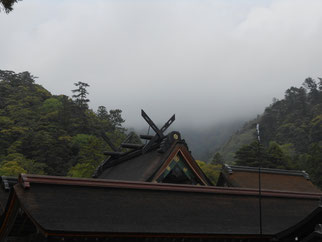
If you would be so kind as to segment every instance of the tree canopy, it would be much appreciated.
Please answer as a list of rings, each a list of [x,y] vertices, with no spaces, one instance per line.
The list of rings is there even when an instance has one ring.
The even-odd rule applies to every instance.
[[[222,155],[218,152],[216,152],[212,159],[211,164],[221,164],[221,166],[224,162],[224,159]]]
[[[106,107],[100,106],[100,112],[96,113],[88,108],[88,93],[86,89],[89,85],[83,82],[75,83],[77,89],[73,90],[74,100],[65,95],[53,95],[40,85],[35,83],[35,78],[29,72],[18,73],[0,70],[0,175],[12,175],[24,172],[37,174],[62,175],[89,177],[104,158],[103,151],[111,149],[101,137],[103,131],[117,146],[126,136],[125,129],[121,126],[124,121],[121,115],[122,111],[118,109],[107,111]],[[101,111],[105,109],[106,115]]]
[[[0,12],[1,10],[1,9],[5,11],[7,13],[8,13],[13,10],[13,5],[17,2],[19,1],[17,0],[0,0]]]
[[[211,181],[214,184],[216,184],[220,174],[221,168],[222,170],[222,165],[220,164],[208,164],[203,161],[198,160],[196,161],[199,166],[206,175]]]
[[[306,78],[301,87],[292,87],[286,90],[284,99],[280,100],[275,99],[271,105],[265,109],[264,113],[254,120],[250,122],[237,134],[230,140],[242,140],[244,134],[251,134],[249,139],[244,139],[244,144],[235,152],[235,160],[236,164],[254,166],[258,166],[258,152],[256,155],[256,148],[258,151],[258,146],[257,142],[250,143],[249,140],[255,140],[255,127],[256,123],[260,123],[261,129],[261,140],[262,144],[261,151],[261,156],[263,167],[306,170],[310,175],[313,182],[322,187],[322,155],[322,79],[315,80],[311,78]]]

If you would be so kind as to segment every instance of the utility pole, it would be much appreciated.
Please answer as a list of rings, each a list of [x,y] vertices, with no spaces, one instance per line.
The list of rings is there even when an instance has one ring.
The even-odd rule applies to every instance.
[[[262,202],[261,185],[261,161],[260,144],[261,146],[260,133],[259,124],[257,124],[256,127],[257,132],[258,146],[258,160],[259,164],[258,169],[258,179],[259,197],[259,218],[260,236],[262,236]]]

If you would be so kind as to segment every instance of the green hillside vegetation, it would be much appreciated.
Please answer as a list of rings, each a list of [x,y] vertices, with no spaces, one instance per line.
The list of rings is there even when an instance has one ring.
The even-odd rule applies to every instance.
[[[0,71],[0,175],[16,175],[20,173],[42,174],[66,176],[90,177],[97,166],[101,163],[104,158],[103,152],[110,149],[101,137],[103,131],[117,146],[125,138],[126,134],[122,125],[124,121],[121,116],[122,111],[117,109],[108,111],[104,106],[99,106],[97,113],[88,108],[87,90],[88,84],[80,82],[75,84],[73,99],[65,95],[53,95],[40,85],[36,84],[33,76],[27,72],[17,74],[10,71]]]
[[[223,156],[231,159],[232,153],[236,152],[232,162],[238,165],[258,166],[260,159],[263,167],[306,170],[315,184],[322,187],[322,78],[317,81],[311,78],[307,78],[301,87],[291,87],[285,93],[284,99],[280,100],[274,100],[272,104],[266,108],[263,114],[245,125],[243,129],[234,135],[230,140],[220,151]],[[261,146],[256,140],[256,123],[260,123],[261,141]]]
[[[202,125],[199,127],[179,127],[180,131],[187,142],[193,154],[196,159],[203,160],[209,162],[211,161],[215,151],[227,142],[233,133],[241,127],[246,120],[235,119],[237,120],[230,120],[223,123],[217,123],[213,125],[204,127]]]
[[[232,135],[228,142],[218,149],[218,152],[222,155],[225,162],[228,163],[233,163],[234,159],[235,153],[242,145],[250,143],[254,140],[254,132],[255,132],[253,128],[255,125],[257,120],[253,120],[253,121],[248,122],[244,125],[242,129],[237,131],[236,133]]]
[[[35,79],[29,72],[17,73],[0,70],[0,175],[15,175],[22,173],[41,174],[80,177],[90,177],[95,169],[104,159],[103,152],[111,149],[102,138],[102,132],[117,146],[125,139],[127,131],[122,127],[124,121],[121,115],[122,111],[118,109],[109,110],[101,105],[96,112],[88,108],[88,84],[83,82],[76,82],[72,98],[65,95],[53,95],[40,85],[35,83]],[[316,81],[308,77],[301,88],[292,87],[285,92],[285,98],[281,100],[275,100],[265,111],[262,115],[249,122],[228,141],[215,155],[210,164],[198,160],[199,165],[215,184],[218,177],[221,165],[227,161],[239,165],[258,166],[259,162],[265,167],[306,170],[310,175],[313,182],[322,187],[322,80]],[[255,125],[260,123],[261,135],[261,146],[256,140]],[[133,133],[131,142],[140,142],[139,138]]]
[[[222,170],[222,165],[220,164],[216,164],[212,162],[212,163],[207,164],[206,162],[198,160],[196,160],[197,163],[202,170],[205,174],[210,180],[214,185],[216,184],[220,174],[221,168]]]

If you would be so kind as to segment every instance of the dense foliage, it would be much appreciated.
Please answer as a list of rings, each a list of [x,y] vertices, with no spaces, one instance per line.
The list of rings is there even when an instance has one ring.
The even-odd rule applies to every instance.
[[[19,0],[0,0],[0,11],[3,10],[7,13],[8,13],[13,10],[13,5]]]
[[[241,146],[248,144],[254,141],[254,128],[258,120],[256,119],[246,123],[242,128],[237,130],[235,134],[231,134],[231,136],[227,141],[227,142],[217,149],[216,150],[217,152],[221,154],[223,158],[226,163],[231,163],[234,161],[235,153]]]
[[[218,152],[216,152],[211,162],[213,164],[222,164],[220,165],[224,164],[224,159],[222,155]]]
[[[236,158],[235,162],[237,165],[257,167],[260,165],[267,168],[289,169],[293,169],[297,168],[295,163],[290,154],[290,152],[292,149],[292,144],[287,144],[281,145],[276,142],[271,141],[267,148],[255,141],[248,145],[243,145],[235,154],[235,158]]]
[[[34,77],[27,72],[17,74],[12,71],[0,71],[0,175],[16,175],[24,172],[28,173],[82,177],[90,177],[97,166],[101,163],[104,158],[103,152],[110,149],[100,134],[105,133],[117,147],[126,136],[126,130],[122,127],[123,119],[121,115],[122,111],[117,109],[108,111],[105,106],[99,106],[97,112],[92,111],[88,106],[88,84],[83,82],[77,82],[73,91],[73,99],[64,95],[53,95],[43,87],[35,83]],[[316,81],[308,77],[301,88],[292,87],[286,91],[284,100],[276,100],[265,110],[264,114],[249,122],[236,134],[229,141],[220,151],[215,154],[211,163],[197,162],[213,182],[216,181],[222,163],[231,161],[226,157],[234,157],[234,163],[239,165],[258,166],[260,160],[263,167],[306,170],[316,184],[322,187],[322,80]],[[261,133],[261,145],[256,141],[255,128],[256,123],[260,123]],[[141,142],[134,133],[132,142]]]
[[[265,109],[265,112],[255,120],[249,122],[242,131],[235,135],[232,139],[236,140],[245,134],[248,139],[238,139],[242,140],[240,148],[235,153],[236,164],[241,165],[257,166],[260,158],[264,167],[306,170],[310,175],[313,182],[322,187],[322,79],[316,81],[311,78],[307,78],[301,87],[291,87],[285,93],[284,99],[280,100],[275,99],[271,105]],[[259,122],[261,129],[261,147],[255,140],[255,124]]]
[[[198,160],[196,161],[199,166],[205,174],[215,186],[216,182],[217,183],[220,173],[221,169],[222,169],[222,165],[220,164],[216,164],[212,163],[208,164],[207,163],[203,161]]]
[[[16,175],[21,172],[25,172],[37,174],[64,175],[83,177],[90,177],[96,167],[101,163],[104,158],[103,151],[110,149],[101,137],[102,131],[117,145],[126,137],[125,130],[122,126],[123,120],[121,116],[121,110],[108,110],[101,105],[96,113],[88,108],[87,90],[88,84],[80,82],[75,83],[74,100],[64,95],[53,95],[43,87],[35,83],[34,77],[27,72],[17,74],[10,71],[0,71],[0,175]]]

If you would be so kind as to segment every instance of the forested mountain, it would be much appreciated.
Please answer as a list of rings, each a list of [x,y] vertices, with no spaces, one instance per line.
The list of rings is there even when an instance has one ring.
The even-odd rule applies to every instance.
[[[284,99],[280,100],[274,100],[272,104],[265,109],[264,113],[248,123],[238,132],[219,150],[225,158],[239,165],[258,166],[259,154],[263,166],[267,167],[306,170],[310,175],[313,181],[320,186],[322,186],[322,78],[316,81],[311,78],[307,78],[301,87],[292,87],[286,90]],[[259,146],[256,140],[256,132],[255,127],[258,122],[260,126],[261,145]]]
[[[65,175],[83,177],[90,177],[95,168],[104,158],[103,151],[110,149],[101,136],[102,131],[117,145],[126,137],[125,130],[122,126],[123,120],[121,116],[121,110],[107,110],[103,105],[95,112],[88,108],[87,90],[88,84],[81,82],[76,83],[73,98],[63,95],[53,95],[40,85],[36,84],[33,76],[26,72],[17,74],[10,71],[0,71],[0,175],[15,175],[19,173],[27,173],[57,175]]]
[[[198,160],[208,161],[207,162],[212,160],[214,150],[216,150],[227,142],[232,134],[241,127],[246,120],[237,119],[235,120],[229,120],[224,123],[217,123],[211,126],[201,127],[179,127],[178,129],[188,144],[190,149],[192,152],[194,158]]]
[[[241,129],[237,130],[228,140],[228,141],[216,150],[218,152],[222,155],[225,162],[228,163],[232,163],[234,162],[235,152],[242,146],[250,143],[254,141],[255,135],[255,127],[258,122],[258,118],[255,119],[247,122],[243,125]]]
[[[81,82],[76,83],[72,98],[65,95],[53,95],[40,85],[36,84],[33,76],[27,72],[17,74],[12,71],[0,71],[0,175],[16,175],[20,173],[27,173],[84,177],[90,177],[94,170],[104,158],[103,151],[111,149],[102,138],[102,132],[117,146],[126,136],[126,131],[122,126],[123,121],[120,109],[107,111],[103,105],[95,112],[88,108],[88,84]],[[269,167],[306,170],[316,184],[322,187],[322,80],[316,81],[308,77],[300,88],[292,87],[286,91],[284,99],[274,101],[270,106],[266,108],[264,113],[246,124],[219,150],[212,162],[212,167],[225,161],[241,165],[258,166],[259,156],[263,166]],[[209,145],[214,136],[217,138],[215,145],[219,145],[222,140],[227,138],[227,134],[234,128],[238,127],[239,122],[232,122],[226,129],[224,125],[213,137],[206,132],[208,136],[202,140]],[[256,140],[256,133],[255,126],[260,123],[261,137],[261,146]],[[141,142],[134,133],[131,142]],[[210,150],[205,148],[204,158]],[[218,166],[213,176],[217,177],[218,170]],[[205,169],[214,169],[203,164]],[[187,140],[189,144],[189,134]]]

